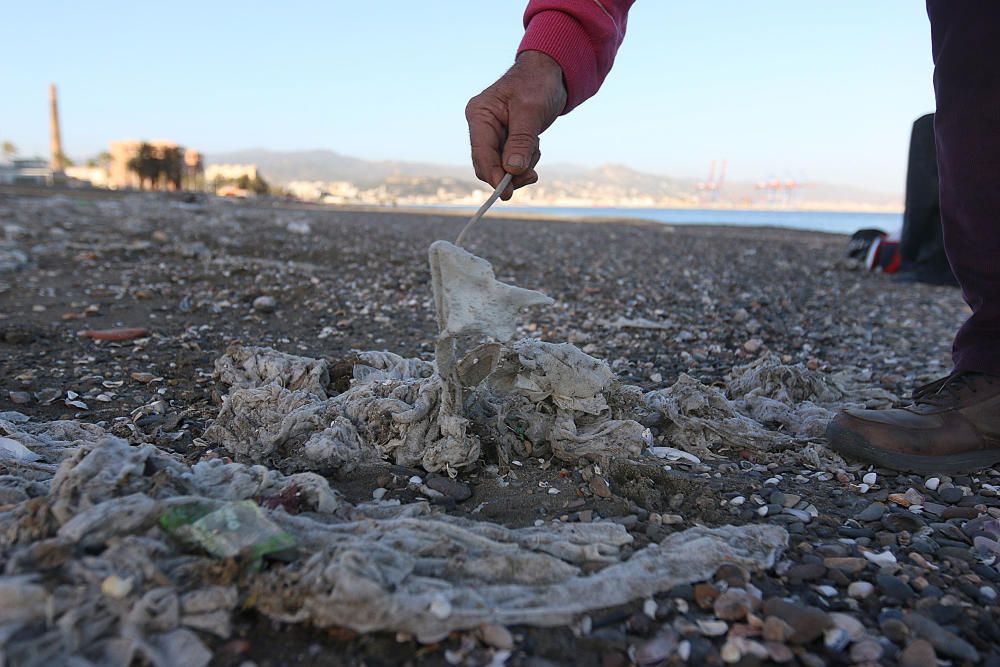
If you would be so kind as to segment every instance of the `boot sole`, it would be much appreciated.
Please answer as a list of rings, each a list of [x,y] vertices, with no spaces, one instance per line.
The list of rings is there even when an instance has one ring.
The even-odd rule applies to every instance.
[[[1000,449],[964,453],[960,454],[929,457],[890,452],[873,446],[868,440],[854,431],[832,423],[827,427],[826,436],[830,447],[839,454],[901,472],[911,472],[921,474],[952,473],[969,473],[997,466],[1000,462]]]

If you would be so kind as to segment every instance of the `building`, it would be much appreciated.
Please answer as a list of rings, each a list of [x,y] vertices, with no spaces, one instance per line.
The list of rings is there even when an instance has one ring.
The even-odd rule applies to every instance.
[[[163,140],[142,141],[138,140],[121,140],[110,142],[109,149],[111,158],[108,170],[107,187],[114,189],[141,188],[143,185],[138,174],[129,167],[130,162],[139,156],[141,148],[145,144],[151,147],[155,156],[162,158],[171,153],[180,156],[180,187],[189,189],[200,187],[203,171],[203,155],[199,152],[184,147],[173,141]],[[173,184],[162,182],[153,184],[155,187],[174,188]]]
[[[37,158],[17,158],[6,162],[0,162],[0,184],[17,185],[51,185],[54,180],[54,173],[46,160]]]
[[[205,182],[209,184],[219,183],[234,182],[239,180],[245,177],[247,181],[252,182],[257,180],[259,175],[257,165],[253,164],[209,164],[204,169],[204,174]]]
[[[64,172],[69,181],[69,185],[77,185],[84,183],[97,188],[105,188],[109,187],[109,173],[107,169],[97,166],[73,166],[64,168]]]

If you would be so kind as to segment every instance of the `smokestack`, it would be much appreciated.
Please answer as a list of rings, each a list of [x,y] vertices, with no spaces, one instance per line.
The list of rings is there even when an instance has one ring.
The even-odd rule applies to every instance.
[[[61,136],[58,111],[57,91],[55,85],[50,83],[49,87],[50,107],[50,141],[51,159],[50,166],[55,171],[61,171],[65,168],[64,161],[64,155],[61,140]]]

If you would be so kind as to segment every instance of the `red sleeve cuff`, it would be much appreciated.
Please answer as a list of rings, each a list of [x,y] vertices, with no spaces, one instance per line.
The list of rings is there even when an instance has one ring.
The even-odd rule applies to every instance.
[[[553,10],[546,10],[536,14],[531,18],[517,52],[539,51],[553,58],[561,67],[567,91],[567,102],[562,114],[567,113],[597,92],[601,82],[594,45],[584,28],[575,18],[564,12]]]

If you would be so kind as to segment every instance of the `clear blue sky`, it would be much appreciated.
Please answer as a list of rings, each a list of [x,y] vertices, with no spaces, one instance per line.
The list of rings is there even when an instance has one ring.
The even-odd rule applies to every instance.
[[[522,30],[523,0],[414,0],[283,2],[231,1],[121,2],[39,2],[3,2],[4,57],[0,59],[0,138],[14,140],[25,154],[47,152],[47,82],[59,85],[65,150],[76,159],[95,154],[115,138],[168,138],[209,153],[252,147],[280,149],[326,148],[366,158],[466,163],[467,139],[463,113],[466,100],[496,78],[510,63]],[[866,186],[891,193],[902,191],[910,122],[933,107],[929,29],[922,2],[915,0],[842,0],[835,2],[716,0],[637,0],[614,72],[599,95],[560,121],[543,137],[544,161],[590,165],[614,162],[673,176],[703,176],[712,158],[727,158],[734,180],[784,176]]]

